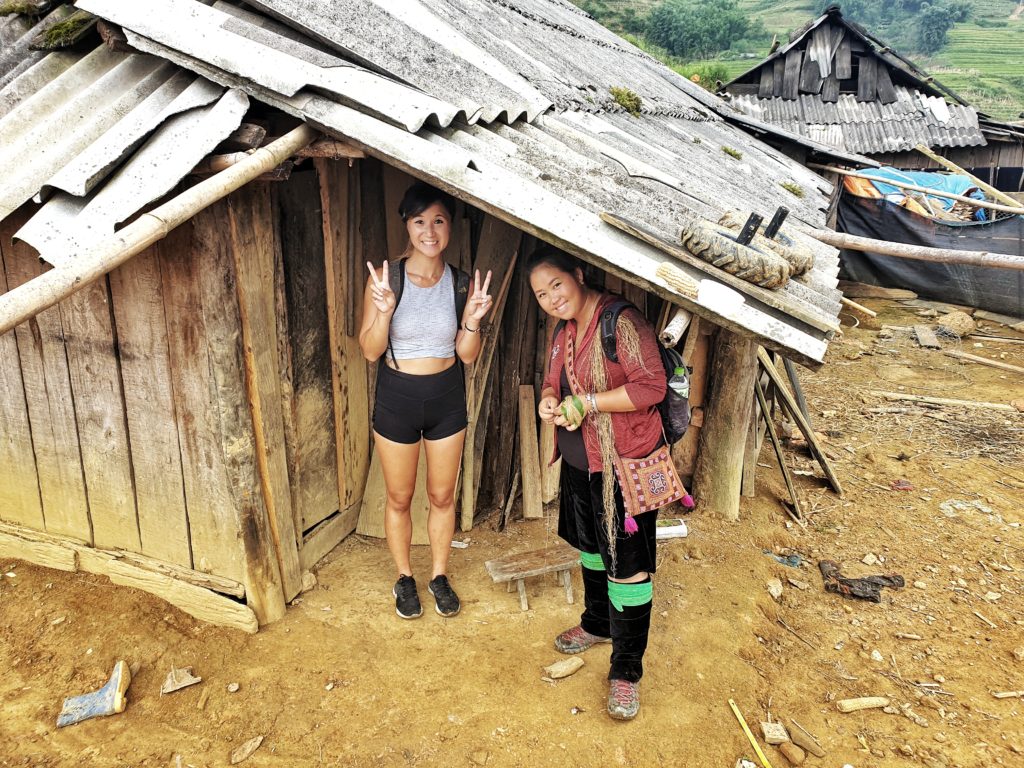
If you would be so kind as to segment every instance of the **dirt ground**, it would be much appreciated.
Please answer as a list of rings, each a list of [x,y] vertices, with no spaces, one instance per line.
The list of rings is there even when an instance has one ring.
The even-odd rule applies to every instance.
[[[4,561],[0,575],[0,766],[226,766],[233,750],[256,735],[265,739],[244,765],[261,766],[636,766],[659,765],[732,768],[740,756],[757,761],[727,703],[733,698],[755,732],[769,716],[792,728],[791,718],[819,737],[827,757],[808,757],[806,766],[853,767],[1024,765],[1024,701],[991,694],[1024,689],[1024,460],[1024,414],[956,407],[929,408],[882,400],[872,390],[1004,403],[1024,396],[1024,377],[920,349],[907,332],[880,328],[926,322],[920,306],[864,299],[881,316],[845,331],[820,373],[800,372],[813,417],[846,491],[842,499],[827,489],[816,466],[797,444],[787,450],[809,522],[805,530],[789,521],[780,504],[786,490],[768,442],[761,453],[756,498],[744,498],[739,524],[691,514],[689,537],[661,543],[640,716],[631,723],[612,722],[604,712],[609,647],[588,650],[584,669],[556,683],[542,681],[543,667],[559,659],[551,639],[579,616],[553,578],[529,580],[530,611],[487,577],[483,562],[498,555],[555,543],[554,521],[515,522],[499,534],[488,519],[466,536],[469,548],[453,550],[451,579],[463,598],[462,615],[446,621],[429,610],[417,621],[401,621],[392,611],[392,566],[383,542],[351,536],[317,566],[318,586],[301,597],[283,620],[252,636],[207,626],[148,595],[112,585],[105,579]],[[99,688],[119,658],[137,666],[125,713],[57,730],[54,723],[63,697]],[[837,561],[846,575],[899,573],[906,588],[883,590],[879,605],[826,593],[816,564],[821,558]],[[1024,365],[1024,346],[968,339],[944,342],[944,346]],[[192,667],[203,683],[162,697],[158,688],[171,665]],[[891,707],[841,714],[836,701],[857,696],[887,696]],[[429,553],[417,547],[413,563],[425,574]],[[799,568],[780,564],[771,555],[799,555]],[[776,748],[764,748],[774,767],[788,765]],[[773,578],[784,585],[778,601],[766,589]],[[989,332],[1023,336],[991,324]],[[891,489],[901,479],[910,490]]]

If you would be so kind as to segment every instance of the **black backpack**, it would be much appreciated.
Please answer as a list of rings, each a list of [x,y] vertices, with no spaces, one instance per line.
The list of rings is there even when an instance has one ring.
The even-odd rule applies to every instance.
[[[666,379],[666,392],[664,398],[657,405],[667,443],[671,446],[680,440],[687,430],[690,419],[690,411],[688,397],[684,396],[668,385],[677,368],[682,368],[687,392],[689,385],[686,373],[687,369],[679,353],[673,348],[667,348],[659,342],[658,347]],[[603,309],[599,320],[601,345],[605,357],[613,362],[618,363],[616,339],[616,326],[620,313],[627,308],[637,309],[632,303],[622,298],[616,298]],[[555,327],[554,338],[565,327],[566,321],[560,319]]]
[[[451,273],[455,304],[455,314],[457,327],[461,325],[463,313],[467,302],[470,277],[469,274],[449,263],[448,267]],[[397,269],[389,268],[389,285],[396,298],[396,310],[404,289],[407,256],[398,260]],[[389,335],[388,348],[397,369],[397,363],[395,359]]]

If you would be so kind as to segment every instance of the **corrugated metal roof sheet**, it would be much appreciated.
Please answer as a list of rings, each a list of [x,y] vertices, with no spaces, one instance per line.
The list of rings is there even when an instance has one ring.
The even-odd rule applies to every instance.
[[[130,42],[225,86],[235,87],[443,187],[513,223],[729,327],[757,335],[765,344],[811,364],[822,359],[839,307],[837,252],[799,235],[818,256],[814,271],[775,292],[739,282],[734,289],[722,284],[722,273],[712,266],[678,259],[601,221],[603,211],[631,220],[668,244],[678,243],[681,224],[692,215],[716,219],[726,208],[752,209],[769,216],[780,203],[792,209],[792,220],[823,227],[829,185],[823,179],[722,119],[726,106],[599,27],[564,0],[437,0],[388,3],[383,0],[353,0],[342,14],[327,1],[269,0],[259,3],[292,30],[222,2],[194,11],[186,24],[162,12],[189,7],[188,0],[152,0],[141,15],[112,0],[82,0],[79,5],[124,26]],[[374,104],[375,96],[357,88],[344,94],[322,78],[357,63],[372,76],[400,81],[458,109],[482,107],[480,123],[431,121],[418,125]],[[649,114],[637,118],[601,107],[607,85],[621,83],[640,93]],[[87,208],[60,195],[37,224],[79,238],[92,234],[59,218]],[[703,287],[696,299],[673,287],[658,271],[667,263]],[[123,202],[104,204],[96,191],[90,219],[106,229]],[[305,66],[287,71],[268,65],[267,48]],[[806,193],[799,198],[779,186],[782,181],[796,182]],[[552,101],[568,111],[539,115]],[[511,126],[492,121],[500,115],[512,121]],[[526,115],[534,124],[513,118]]]
[[[945,100],[896,86],[897,101],[887,105],[877,101],[859,102],[853,94],[842,94],[835,103],[824,102],[819,95],[802,94],[795,101],[776,98],[759,99],[755,94],[738,94],[729,96],[730,103],[742,112],[842,150],[860,153],[894,152],[908,150],[921,143],[931,146],[980,146],[986,143],[974,109],[957,104],[949,104]]]

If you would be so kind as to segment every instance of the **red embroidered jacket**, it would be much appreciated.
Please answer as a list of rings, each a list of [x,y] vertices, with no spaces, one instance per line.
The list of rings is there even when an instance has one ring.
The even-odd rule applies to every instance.
[[[620,314],[632,321],[639,335],[643,366],[625,353],[621,335],[617,333],[618,364],[605,358],[609,390],[625,385],[626,392],[637,411],[610,414],[616,449],[621,457],[636,458],[648,455],[662,438],[662,425],[656,406],[664,397],[667,384],[655,333],[648,321],[636,310],[628,307]],[[549,370],[544,382],[544,388],[551,388],[560,400],[570,393],[561,391],[560,380],[563,366],[566,334],[573,334],[575,369],[585,392],[595,391],[589,367],[592,344],[600,344],[599,319],[604,306],[616,297],[605,294],[602,298],[581,338],[575,321],[570,320],[553,340],[549,358]],[[583,437],[591,472],[602,472],[602,462],[595,421],[588,415],[583,424]],[[558,458],[557,440],[551,462]]]

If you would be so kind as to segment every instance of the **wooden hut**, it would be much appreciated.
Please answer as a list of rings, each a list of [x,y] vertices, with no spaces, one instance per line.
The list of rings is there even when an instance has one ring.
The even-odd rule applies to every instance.
[[[704,509],[736,515],[759,346],[816,368],[838,323],[837,253],[803,233],[822,226],[830,187],[821,178],[731,125],[724,104],[607,31],[564,0],[368,3],[341,23],[333,3],[278,0],[240,5],[224,2],[79,0],[83,32],[60,52],[28,53],[28,44],[71,12],[62,5],[42,19],[12,17],[4,24],[0,116],[10,172],[0,199],[0,552],[53,567],[94,572],[155,593],[201,618],[252,630],[279,617],[302,586],[303,572],[357,527],[371,535],[380,502],[368,423],[373,377],[356,345],[366,264],[401,253],[405,240],[396,202],[412,178],[425,179],[461,200],[450,257],[466,268],[494,269],[498,300],[480,361],[467,370],[471,420],[463,468],[461,526],[471,528],[476,513],[508,500],[520,445],[531,480],[542,474],[528,439],[534,420],[508,392],[539,380],[548,325],[516,270],[538,238],[580,256],[606,286],[626,293],[654,320],[684,310],[694,317],[682,346],[694,372],[695,425],[676,453]],[[793,236],[815,254],[815,268],[775,291],[757,287],[698,259],[679,244],[680,222],[742,208],[770,215],[780,203],[792,209]]]
[[[822,143],[836,150],[865,155],[878,164],[909,170],[934,170],[942,167],[914,149],[917,144],[927,146],[1000,190],[1017,191],[1024,189],[1024,131],[1021,126],[997,121],[983,114],[943,84],[856,23],[844,18],[838,6],[830,6],[825,13],[794,34],[791,40],[754,67],[721,87],[720,92],[741,113],[784,129],[812,143],[810,152]]]

